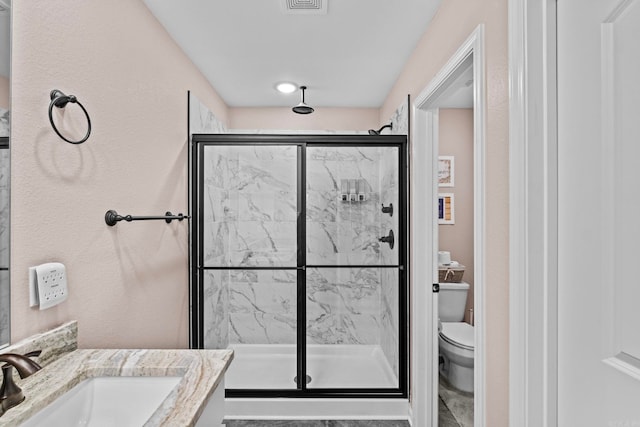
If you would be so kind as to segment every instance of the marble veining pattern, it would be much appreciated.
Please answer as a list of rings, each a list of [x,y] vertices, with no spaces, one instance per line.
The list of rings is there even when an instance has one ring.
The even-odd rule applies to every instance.
[[[204,331],[204,347],[211,349],[223,349],[228,347],[229,343],[229,325],[228,320],[229,312],[228,271],[218,270],[208,270],[201,273],[204,275],[203,284],[204,302],[203,315],[204,319],[203,323]]]
[[[382,322],[380,342],[382,350],[397,376],[399,376],[399,338],[398,334],[399,322],[399,298],[398,287],[399,275],[397,269],[384,269],[381,275],[381,292]],[[399,227],[400,210],[399,173],[399,154],[397,149],[388,149],[389,154],[382,159],[381,164],[382,200],[385,206],[394,205],[394,215],[382,214],[381,221],[383,230],[393,230],[397,238],[396,244],[393,249],[386,247],[381,253],[381,258],[384,264],[392,265],[399,261],[399,250],[403,242]]]
[[[296,266],[296,148],[267,146],[212,146],[206,148],[204,177],[205,187],[204,206],[205,266]],[[312,265],[397,265],[399,251],[377,241],[391,230],[398,236],[399,195],[398,178],[398,149],[387,147],[335,147],[307,147],[307,185],[306,192],[307,264]],[[307,268],[307,294],[308,338],[312,344],[379,344],[397,376],[399,367],[398,340],[398,272],[394,269],[361,268],[343,269],[317,269]],[[234,344],[294,344],[296,337],[296,288],[295,271],[250,272],[246,270],[206,272],[205,276],[205,342],[207,348],[222,348]],[[360,179],[367,187],[367,201],[344,203],[339,199],[342,179]],[[382,203],[393,203],[396,210],[393,218],[381,212]],[[396,116],[404,117],[401,110]]]
[[[9,343],[10,339],[10,290],[9,271],[0,271],[0,347]]]
[[[42,352],[39,357],[35,359],[40,365],[44,367],[77,349],[77,342],[78,330],[77,321],[70,321],[60,326],[48,331],[28,337],[1,350],[0,353],[12,353],[25,354],[32,351],[41,350]]]
[[[392,129],[391,134],[400,135],[409,135],[409,124],[410,102],[409,98],[407,97],[406,101],[403,101],[394,112],[390,120],[392,124]]]
[[[229,326],[230,342],[234,344],[295,344],[296,340],[297,296],[297,275],[295,270],[233,270],[228,272],[229,306]]]
[[[189,99],[190,121],[189,125],[191,134],[198,133],[225,133],[227,132],[225,123],[218,119],[212,111],[205,105],[191,92]]]
[[[100,376],[183,376],[178,385],[174,388],[144,426],[174,425],[179,426],[193,426],[206,405],[208,398],[220,382],[233,356],[233,352],[229,350],[76,350],[59,359],[31,376],[21,381],[21,386],[27,399],[21,404],[8,411],[2,417],[3,425],[17,426],[85,379]]]
[[[402,214],[400,210],[399,185],[398,181],[400,168],[398,160],[399,156],[398,149],[394,148],[387,148],[387,155],[383,157],[380,163],[381,174],[381,203],[388,207],[392,203],[394,207],[394,215],[385,214],[381,214],[380,221],[382,230],[387,232],[392,229],[396,235],[400,237],[399,223],[399,219]],[[389,246],[385,246],[385,250],[381,252],[381,259],[383,264],[388,265],[394,265],[398,263],[399,257],[399,249],[402,243],[399,239],[397,243],[392,250]]]
[[[5,148],[6,149],[0,149],[0,267],[9,268],[9,225],[10,211],[9,207],[10,203],[9,196],[10,179],[9,166],[9,160],[10,154],[9,149]]]
[[[380,269],[368,268],[336,269],[329,268],[307,268],[307,331],[308,343],[319,344],[378,344],[381,320],[380,315]]]
[[[9,148],[0,149],[0,268],[9,269],[9,259],[10,237],[9,227],[10,209],[9,186],[10,186],[9,163]],[[10,340],[10,279],[8,270],[0,270],[0,346],[7,344]]]
[[[1,137],[10,136],[10,111],[6,109],[2,108],[0,108],[0,135]]]
[[[380,165],[381,149],[377,147],[307,147],[307,263],[311,265],[380,265],[380,244],[377,239],[381,236],[380,219]],[[367,200],[361,202],[341,201],[343,180],[355,180],[364,185]]]
[[[206,266],[295,266],[297,253],[296,231],[297,227],[297,202],[296,147],[258,146],[231,147],[227,146],[207,146],[205,152],[204,191],[204,261]]]
[[[399,294],[398,289],[399,273],[397,269],[381,269],[381,280],[380,278],[381,296],[380,302],[381,306],[381,326],[379,330],[380,335],[379,340],[380,346],[396,377],[399,378],[399,365],[400,361],[399,348]]]

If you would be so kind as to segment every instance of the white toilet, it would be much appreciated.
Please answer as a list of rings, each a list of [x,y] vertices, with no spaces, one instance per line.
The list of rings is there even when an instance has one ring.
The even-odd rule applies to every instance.
[[[444,361],[440,366],[440,374],[445,376],[451,385],[460,390],[467,392],[473,392],[474,386],[474,327],[463,321],[469,285],[468,283],[440,283],[439,304],[439,351]]]

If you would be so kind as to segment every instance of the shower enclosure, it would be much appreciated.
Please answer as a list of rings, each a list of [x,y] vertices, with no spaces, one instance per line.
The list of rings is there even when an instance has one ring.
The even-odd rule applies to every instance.
[[[192,172],[192,227],[191,344],[193,348],[232,348],[236,354],[226,376],[227,397],[407,397],[408,299],[407,289],[406,136],[330,135],[221,135],[193,135]]]

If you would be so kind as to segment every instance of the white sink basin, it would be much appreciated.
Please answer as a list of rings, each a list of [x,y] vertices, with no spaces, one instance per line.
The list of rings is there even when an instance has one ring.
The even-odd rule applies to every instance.
[[[146,422],[178,383],[182,377],[95,377],[83,381],[25,422],[22,426],[26,427],[45,426],[88,426],[92,427],[111,426],[123,427],[128,426],[140,427]]]

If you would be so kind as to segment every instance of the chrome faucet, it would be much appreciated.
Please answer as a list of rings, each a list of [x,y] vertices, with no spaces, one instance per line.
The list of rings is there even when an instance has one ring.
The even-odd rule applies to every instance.
[[[3,375],[3,382],[0,388],[0,417],[9,409],[21,403],[25,398],[21,389],[14,383],[13,376],[12,367],[15,367],[21,378],[25,378],[42,369],[40,365],[29,358],[40,356],[41,351],[35,351],[22,355],[10,353],[0,354],[0,362],[6,362],[2,367]]]

